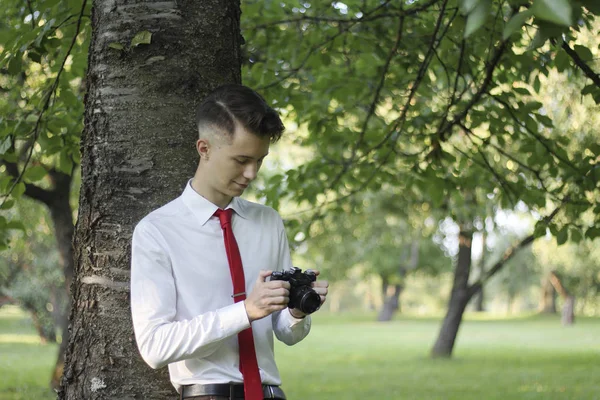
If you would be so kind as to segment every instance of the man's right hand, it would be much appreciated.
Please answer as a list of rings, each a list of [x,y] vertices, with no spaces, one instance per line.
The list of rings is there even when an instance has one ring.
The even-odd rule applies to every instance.
[[[265,281],[272,273],[272,271],[261,270],[254,286],[251,292],[244,301],[247,314],[250,322],[266,317],[274,312],[282,310],[286,308],[289,302],[289,292],[290,286],[289,282],[276,280],[277,281]]]

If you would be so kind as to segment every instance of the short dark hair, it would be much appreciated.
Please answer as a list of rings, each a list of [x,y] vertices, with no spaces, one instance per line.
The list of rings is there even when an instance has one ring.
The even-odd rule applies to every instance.
[[[252,89],[239,84],[229,84],[218,87],[205,98],[198,108],[196,114],[196,125],[199,130],[209,127],[216,127],[233,137],[236,123],[240,124],[252,133],[260,137],[268,137],[273,143],[279,140],[285,128],[277,112],[267,104],[264,98]]]

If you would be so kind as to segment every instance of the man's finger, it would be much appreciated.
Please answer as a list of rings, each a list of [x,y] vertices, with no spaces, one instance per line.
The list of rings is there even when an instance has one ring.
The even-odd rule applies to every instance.
[[[273,281],[270,281],[265,283],[265,287],[272,289],[284,288],[285,289],[289,290],[291,286],[289,282],[285,281],[282,281],[277,280]]]
[[[269,270],[260,270],[259,273],[257,280],[259,282],[265,282],[266,278],[270,276],[271,275],[273,271]]]

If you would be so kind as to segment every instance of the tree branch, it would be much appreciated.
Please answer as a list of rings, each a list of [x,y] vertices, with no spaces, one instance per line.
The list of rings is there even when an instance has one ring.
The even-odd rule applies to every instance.
[[[502,257],[490,270],[486,272],[484,276],[479,279],[468,288],[470,296],[476,294],[483,286],[490,279],[505,266],[508,261],[516,255],[518,251],[526,247],[535,240],[533,233],[523,239],[517,244],[507,249],[504,253]],[[551,214],[544,218],[545,223],[547,224],[554,218],[561,208],[563,203],[555,208]]]
[[[587,77],[591,79],[598,88],[600,88],[600,75],[595,73],[588,64],[584,61],[580,57],[575,50],[570,47],[567,42],[563,42],[562,47],[575,63],[584,73]]]
[[[52,192],[29,183],[25,183],[25,192],[24,194],[33,199],[41,202],[49,206],[51,203],[53,198],[53,194]],[[6,167],[6,171],[14,178],[17,179],[20,175],[17,164],[8,162],[4,160],[0,160],[0,163]]]

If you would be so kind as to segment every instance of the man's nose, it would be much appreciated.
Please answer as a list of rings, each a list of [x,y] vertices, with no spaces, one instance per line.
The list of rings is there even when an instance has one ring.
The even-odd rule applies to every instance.
[[[244,171],[243,175],[246,179],[250,180],[254,180],[257,176],[258,170],[259,170],[259,166],[255,163],[248,163],[245,168]]]

